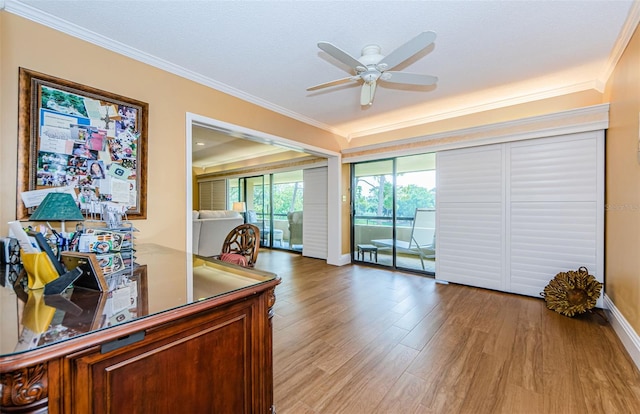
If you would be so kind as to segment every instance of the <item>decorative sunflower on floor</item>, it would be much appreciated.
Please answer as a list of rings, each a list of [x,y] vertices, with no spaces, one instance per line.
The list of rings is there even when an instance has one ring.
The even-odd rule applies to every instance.
[[[596,302],[600,295],[602,287],[602,283],[598,282],[593,276],[589,274],[587,268],[581,267],[576,271],[571,271],[558,273],[545,288],[541,294],[544,298],[548,309],[555,311],[569,317],[583,313],[595,307]]]

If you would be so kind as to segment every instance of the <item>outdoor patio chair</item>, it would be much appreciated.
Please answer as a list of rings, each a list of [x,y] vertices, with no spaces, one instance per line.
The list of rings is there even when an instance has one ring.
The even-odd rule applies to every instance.
[[[415,254],[419,255],[421,261],[422,269],[425,270],[424,259],[435,259],[435,209],[417,208],[414,215],[410,238],[408,241],[400,240],[395,240],[395,246],[396,252],[402,253]],[[394,239],[377,239],[371,241],[373,245],[382,248],[394,248]]]

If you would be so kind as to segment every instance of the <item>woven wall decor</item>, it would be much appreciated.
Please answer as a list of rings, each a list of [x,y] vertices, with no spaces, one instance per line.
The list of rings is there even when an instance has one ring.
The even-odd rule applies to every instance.
[[[561,272],[557,274],[544,289],[541,294],[544,298],[548,309],[552,310],[569,317],[583,313],[595,307],[597,300],[600,296],[602,284],[596,280],[594,276],[590,275],[586,267],[581,267],[576,271]]]

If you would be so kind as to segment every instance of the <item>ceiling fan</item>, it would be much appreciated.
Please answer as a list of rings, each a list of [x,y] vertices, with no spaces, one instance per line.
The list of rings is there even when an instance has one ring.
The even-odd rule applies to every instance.
[[[439,79],[435,76],[395,71],[389,71],[431,44],[436,39],[436,34],[430,30],[421,33],[386,56],[380,54],[381,50],[380,46],[374,44],[365,46],[362,50],[362,55],[358,60],[329,42],[319,42],[318,47],[336,59],[352,68],[356,74],[352,76],[324,83],[307,88],[308,91],[334,86],[353,81],[362,81],[361,98],[360,102],[362,106],[372,105],[375,92],[378,81],[414,85],[427,86],[435,84]]]

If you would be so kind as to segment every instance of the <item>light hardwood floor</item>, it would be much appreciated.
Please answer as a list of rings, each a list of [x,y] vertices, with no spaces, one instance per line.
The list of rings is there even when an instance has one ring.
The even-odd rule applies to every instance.
[[[262,250],[256,268],[277,272],[283,280],[276,290],[274,325],[274,363],[275,403],[278,414],[467,413],[550,413],[640,413],[640,374],[609,324],[596,313],[570,319],[546,309],[544,300],[451,284],[441,284],[427,277],[363,266],[330,267],[323,261],[285,252]]]

